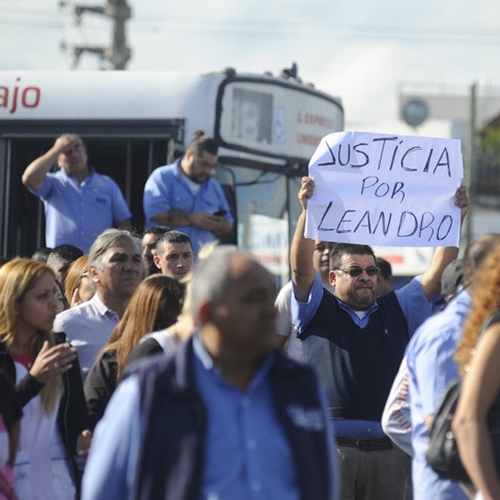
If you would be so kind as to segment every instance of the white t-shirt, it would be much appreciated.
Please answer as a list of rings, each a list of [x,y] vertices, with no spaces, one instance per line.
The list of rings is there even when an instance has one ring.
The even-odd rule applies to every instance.
[[[278,335],[288,337],[288,338],[285,348],[286,353],[292,358],[301,362],[303,361],[302,350],[302,343],[297,336],[297,329],[292,319],[291,303],[292,293],[292,283],[291,281],[282,287],[276,298],[275,305],[278,311],[277,326],[276,332]],[[323,283],[323,287],[331,293],[334,294],[334,287],[328,283]]]

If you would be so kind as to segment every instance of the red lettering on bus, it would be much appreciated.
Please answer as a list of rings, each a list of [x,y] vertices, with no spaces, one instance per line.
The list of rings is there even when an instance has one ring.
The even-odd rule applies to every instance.
[[[18,103],[21,107],[28,108],[35,108],[39,105],[41,96],[41,91],[39,87],[27,87],[23,89],[19,85],[15,85],[12,89],[6,86],[0,86],[0,108],[5,108],[9,109],[9,114],[14,114],[18,108]],[[16,78],[16,84],[20,82],[22,78]],[[10,99],[10,95],[12,95],[12,99]],[[20,97],[20,103],[19,100],[19,95]]]
[[[38,106],[40,101],[40,89],[37,87],[26,87],[23,91],[22,96],[22,100],[21,102],[24,107],[29,108],[34,108]],[[32,103],[28,103],[28,92],[30,92],[34,94],[32,98]]]
[[[309,113],[305,113],[305,123],[312,125],[316,125],[333,130],[334,128],[334,120],[328,117],[320,115]]]
[[[296,143],[299,144],[305,144],[316,147],[318,146],[322,138],[321,136],[315,135],[313,134],[297,133],[296,138]]]
[[[8,106],[8,88],[4,86],[0,86],[0,107],[3,107],[7,108]]]

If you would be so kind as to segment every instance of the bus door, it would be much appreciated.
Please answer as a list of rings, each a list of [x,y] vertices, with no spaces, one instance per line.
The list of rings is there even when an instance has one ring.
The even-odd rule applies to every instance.
[[[290,279],[289,258],[289,247],[301,209],[297,195],[305,168],[291,171],[284,167],[280,169],[274,165],[255,162],[251,164],[242,165],[235,158],[231,160],[220,156],[219,160],[224,167],[217,169],[217,178],[222,185],[234,185],[233,212],[235,223],[234,229],[239,246],[249,251],[276,276],[278,285],[283,285]]]
[[[176,123],[165,123],[161,126],[147,126],[130,123],[128,128],[114,126],[106,128],[101,122],[85,124],[73,123],[60,125],[47,133],[41,125],[31,126],[33,130],[17,131],[10,131],[0,125],[0,191],[2,198],[0,209],[1,226],[0,241],[1,256],[9,257],[20,256],[29,257],[38,248],[45,245],[45,225],[43,204],[22,185],[21,177],[24,170],[30,162],[50,149],[57,136],[67,131],[80,135],[85,142],[90,164],[100,173],[110,176],[118,183],[132,212],[134,230],[142,231],[144,220],[142,201],[144,184],[153,169],[173,161],[175,150],[181,148],[183,130],[181,121],[176,119]]]

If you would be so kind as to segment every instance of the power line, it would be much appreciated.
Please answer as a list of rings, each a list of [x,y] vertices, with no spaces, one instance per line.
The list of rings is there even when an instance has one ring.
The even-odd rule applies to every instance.
[[[28,19],[20,19],[16,18],[10,19],[4,15],[0,13],[0,25],[17,26],[22,26],[39,28],[56,29],[62,29],[67,27],[67,22],[62,21],[46,20],[43,21],[38,18],[30,16]]]
[[[329,30],[317,29],[305,26],[299,29],[281,28],[267,28],[248,26],[207,26],[206,20],[202,23],[188,22],[182,23],[171,21],[158,25],[158,21],[149,28],[141,27],[141,31],[148,31],[156,33],[174,34],[185,33],[190,36],[204,34],[220,37],[258,38],[275,39],[319,40],[348,38],[365,39],[378,38],[414,44],[460,44],[488,46],[496,46],[500,44],[500,32],[488,34],[478,31],[474,33],[461,33],[451,30],[445,30],[437,29],[420,34],[418,28],[410,29],[386,27],[340,26],[329,26]],[[139,31],[136,23],[135,31]]]
[[[208,36],[212,37],[249,38],[288,40],[292,39],[307,40],[330,40],[351,38],[360,39],[371,39],[376,38],[410,44],[468,45],[497,47],[500,43],[500,29],[490,29],[403,26],[351,25],[336,25],[329,23],[315,22],[227,19],[222,22],[218,19],[157,16],[136,16],[129,22],[130,29],[135,33],[166,35]],[[68,27],[68,22],[55,20],[52,12],[40,10],[34,15],[32,10],[17,10],[9,9],[5,11],[0,10],[0,25],[21,26],[60,30]],[[102,26],[96,29],[105,30]]]

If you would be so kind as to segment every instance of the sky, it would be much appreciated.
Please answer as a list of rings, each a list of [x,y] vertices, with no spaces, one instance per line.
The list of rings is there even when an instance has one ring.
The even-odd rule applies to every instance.
[[[271,72],[276,75],[293,62],[297,63],[300,77],[323,91],[341,98],[345,111],[346,129],[378,132],[450,137],[450,120],[429,120],[417,129],[410,128],[399,119],[398,94],[411,88],[414,92],[460,95],[466,100],[472,84],[476,84],[479,95],[500,95],[500,67],[498,63],[500,3],[489,0],[476,0],[473,5],[469,0],[353,0],[188,0],[178,1],[152,0],[128,0],[133,16],[127,23],[127,41],[133,53],[127,71],[160,70],[189,71],[203,73],[232,67],[241,72]],[[111,23],[106,18],[90,14],[83,15],[79,24],[75,23],[74,2],[54,0],[0,0],[0,70],[70,70],[74,62],[70,50],[63,51],[60,47],[89,44],[107,46],[111,40]],[[96,56],[84,55],[75,70],[96,70],[99,66]],[[105,5],[103,1],[85,5]]]

